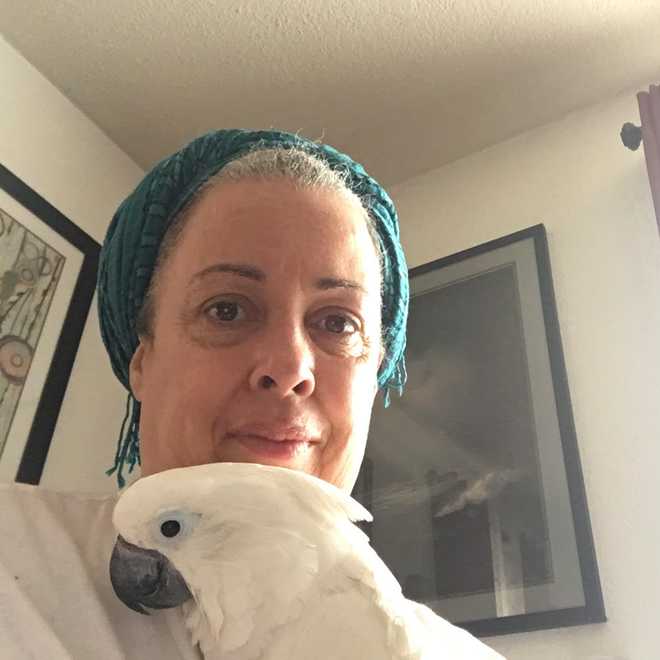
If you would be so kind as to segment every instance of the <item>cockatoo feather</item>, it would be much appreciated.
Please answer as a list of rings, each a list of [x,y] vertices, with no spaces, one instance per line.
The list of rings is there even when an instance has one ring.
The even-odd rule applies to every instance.
[[[194,644],[198,643],[207,660],[342,660],[357,659],[418,660],[461,657],[453,647],[455,637],[471,648],[470,660],[494,660],[499,657],[480,643],[404,597],[399,584],[369,544],[368,537],[352,522],[372,519],[368,512],[347,494],[319,479],[290,469],[253,464],[223,463],[171,470],[140,479],[125,492],[116,505],[113,521],[126,546],[151,557],[160,557],[188,586],[182,611]]]

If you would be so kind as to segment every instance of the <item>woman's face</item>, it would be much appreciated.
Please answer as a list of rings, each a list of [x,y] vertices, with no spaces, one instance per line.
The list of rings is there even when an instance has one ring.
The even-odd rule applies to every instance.
[[[381,356],[380,328],[381,308],[379,263],[362,208],[355,200],[329,190],[300,190],[286,180],[222,183],[205,192],[191,211],[180,240],[163,267],[155,294],[155,315],[152,338],[142,338],[130,368],[132,390],[141,403],[140,442],[143,475],[171,468],[224,461],[255,462],[300,469],[348,490],[352,489],[364,452]]]

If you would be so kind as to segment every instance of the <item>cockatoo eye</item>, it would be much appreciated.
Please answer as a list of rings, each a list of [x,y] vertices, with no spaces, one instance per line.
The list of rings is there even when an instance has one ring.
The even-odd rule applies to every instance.
[[[187,511],[175,510],[163,511],[156,519],[153,530],[157,541],[169,543],[178,542],[189,535],[191,533],[200,517],[200,514]]]
[[[161,523],[160,528],[162,535],[166,537],[171,538],[180,533],[181,527],[180,523],[176,520],[167,520]]]

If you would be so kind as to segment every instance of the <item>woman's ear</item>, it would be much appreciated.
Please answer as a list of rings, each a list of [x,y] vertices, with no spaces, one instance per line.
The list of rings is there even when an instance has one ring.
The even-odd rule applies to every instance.
[[[142,397],[141,395],[144,382],[144,367],[145,345],[143,340],[141,339],[138,347],[132,357],[129,366],[129,380],[132,393],[137,401],[141,401]]]

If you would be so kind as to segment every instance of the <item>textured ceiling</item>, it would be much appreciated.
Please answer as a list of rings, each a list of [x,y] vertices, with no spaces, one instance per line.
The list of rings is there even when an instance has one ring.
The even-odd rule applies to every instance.
[[[145,168],[200,133],[218,127],[283,128],[325,140],[350,153],[386,184],[401,181],[645,82],[660,79],[660,0],[462,0],[165,0],[0,0],[0,33],[112,138],[124,151]]]

